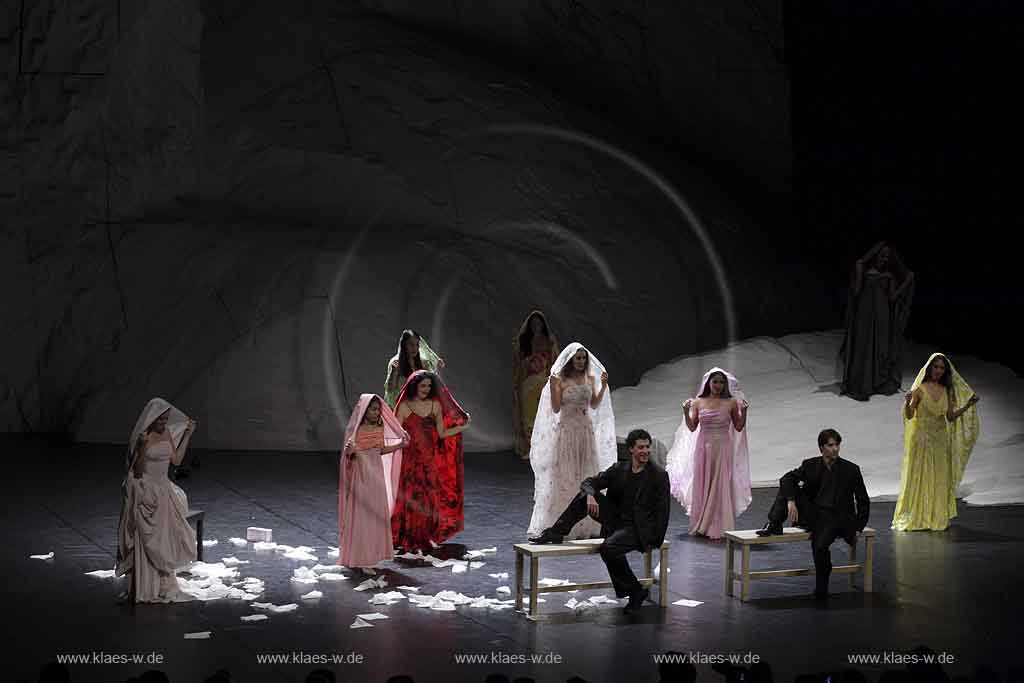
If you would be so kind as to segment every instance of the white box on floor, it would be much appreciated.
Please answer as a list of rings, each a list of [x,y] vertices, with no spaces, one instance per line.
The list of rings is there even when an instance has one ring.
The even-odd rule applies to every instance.
[[[246,539],[250,542],[272,542],[272,529],[256,527],[248,527],[246,531]]]

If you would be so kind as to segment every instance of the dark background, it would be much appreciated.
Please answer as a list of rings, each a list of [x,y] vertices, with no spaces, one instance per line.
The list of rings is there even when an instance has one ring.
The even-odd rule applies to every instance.
[[[544,307],[563,342],[582,339],[613,370],[613,387],[635,383],[643,371],[681,354],[720,348],[728,339],[725,309],[708,258],[683,220],[647,179],[620,162],[579,145],[527,136],[483,133],[494,124],[522,124],[578,132],[610,144],[675,186],[705,224],[734,292],[737,339],[840,328],[852,263],[877,240],[893,240],[918,279],[908,335],[949,355],[972,354],[1024,371],[1014,332],[1022,295],[1018,275],[1019,57],[1024,9],[1012,2],[673,2],[516,0],[472,3],[193,0],[140,2],[25,0],[0,6],[0,236],[3,246],[0,305],[11,325],[0,366],[0,431],[57,432],[80,440],[117,441],[141,404],[157,393],[209,417],[197,447],[315,450],[331,446],[344,406],[329,408],[329,387],[340,385],[345,400],[378,387],[399,330],[411,325],[442,339],[454,382],[497,445],[507,436],[508,343],[528,309]],[[341,296],[328,292],[341,255],[361,239]],[[580,244],[605,258],[618,283],[604,284]]]
[[[807,259],[817,260],[833,286],[841,286],[852,262],[878,239],[894,240],[908,266],[918,277],[908,336],[952,353],[971,353],[1024,371],[1013,330],[1022,302],[1019,253],[1020,105],[1015,86],[1024,9],[1016,2],[852,2],[786,2],[786,53],[792,76],[795,171],[794,203]]]

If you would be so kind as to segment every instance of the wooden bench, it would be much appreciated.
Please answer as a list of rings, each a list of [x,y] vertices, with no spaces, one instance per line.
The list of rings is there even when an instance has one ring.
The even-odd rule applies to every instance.
[[[793,576],[806,576],[815,574],[815,568],[750,571],[750,546],[757,545],[810,541],[811,533],[795,526],[783,529],[783,534],[763,537],[757,535],[755,530],[734,530],[725,532],[725,591],[727,596],[733,596],[733,583],[738,580],[741,584],[740,595],[741,602],[749,599],[750,582],[754,580]],[[856,544],[848,549],[850,564],[833,566],[832,573],[849,574],[850,587],[854,588],[854,574],[863,570],[864,576],[863,592],[872,592],[873,562],[875,530],[866,526],[857,536],[865,540],[865,556],[863,564],[856,562]],[[736,544],[740,546],[742,553],[740,573],[734,572],[734,552]]]
[[[197,545],[196,550],[197,561],[203,561],[203,539],[204,517],[204,510],[189,509],[186,515],[186,521],[190,522],[195,521]]]
[[[515,574],[516,587],[515,606],[518,611],[522,609],[524,592],[529,593],[529,607],[528,618],[534,620],[539,617],[538,600],[539,594],[580,590],[606,589],[614,585],[609,581],[574,583],[551,586],[539,586],[539,562],[541,558],[597,554],[604,539],[597,538],[568,541],[561,544],[535,544],[523,543],[513,545],[516,553]],[[659,606],[666,609],[668,602],[668,555],[669,541],[661,544],[659,557],[660,565],[659,577],[654,578],[652,567],[652,549],[644,552],[644,575],[639,580],[640,584],[647,587],[658,584],[659,588]],[[530,579],[528,587],[523,585],[524,559],[530,557]]]

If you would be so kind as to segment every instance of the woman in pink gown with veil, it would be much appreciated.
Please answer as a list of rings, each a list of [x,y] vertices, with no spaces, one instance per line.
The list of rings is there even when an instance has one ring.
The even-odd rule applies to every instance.
[[[751,503],[751,491],[746,426],[748,404],[735,376],[716,366],[703,375],[696,399],[687,399],[683,404],[683,420],[676,433],[675,440],[667,458],[667,468],[670,478],[671,492],[684,507],[690,517],[690,534],[717,540],[722,538],[725,531],[735,529],[735,520]]]
[[[373,565],[393,557],[390,522],[391,513],[394,506],[394,493],[401,465],[402,448],[408,444],[408,435],[380,396],[373,394],[362,394],[350,418],[346,429],[339,471],[338,525],[339,529],[339,564],[359,569],[368,574],[373,574]]]

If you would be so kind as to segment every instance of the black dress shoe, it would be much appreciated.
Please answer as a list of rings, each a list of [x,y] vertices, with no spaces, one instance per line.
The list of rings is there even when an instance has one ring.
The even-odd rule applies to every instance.
[[[781,524],[775,524],[769,521],[760,529],[756,531],[756,535],[760,537],[764,537],[776,535],[781,535],[784,533]]]
[[[528,538],[529,542],[533,544],[561,544],[563,541],[563,536],[558,534],[549,528],[544,530],[539,536]]]
[[[628,604],[623,608],[624,614],[631,614],[637,611],[642,607],[644,602],[648,599],[650,591],[648,587],[644,587],[639,590],[631,594],[630,593]]]

